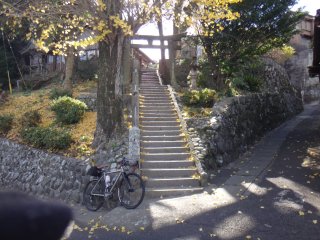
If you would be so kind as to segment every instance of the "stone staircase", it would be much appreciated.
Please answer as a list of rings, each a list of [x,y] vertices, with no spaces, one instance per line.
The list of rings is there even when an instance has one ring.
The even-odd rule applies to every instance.
[[[142,72],[140,87],[140,118],[141,140],[140,146],[141,148],[141,171],[146,183],[146,192],[148,196],[155,197],[164,197],[189,194],[202,191],[197,176],[197,170],[193,161],[191,160],[190,151],[180,126],[180,122],[177,114],[174,108],[170,94],[166,86],[160,85],[158,77],[155,70],[145,68]]]

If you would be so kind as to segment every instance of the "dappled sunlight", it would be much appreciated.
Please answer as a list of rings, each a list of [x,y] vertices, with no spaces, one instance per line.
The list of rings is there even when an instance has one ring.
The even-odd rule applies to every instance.
[[[219,238],[224,239],[234,239],[234,238],[243,236],[244,232],[248,232],[253,229],[254,229],[256,225],[255,221],[251,216],[241,213],[242,212],[238,213],[226,218],[222,222],[215,226],[214,231]],[[230,231],[225,231],[226,229],[230,229]]]
[[[179,197],[167,199],[163,199],[156,201],[150,203],[150,214],[153,220],[152,227],[156,229],[165,225],[168,226],[174,224],[184,223],[187,220],[203,214],[205,214],[213,209],[217,209],[229,206],[239,201],[226,190],[228,189],[220,188],[215,191],[213,195],[207,193],[197,194],[193,195],[190,199],[190,196],[184,197]]]
[[[241,183],[242,186],[246,188],[249,192],[258,196],[262,196],[266,194],[267,194],[268,190],[267,188],[261,187],[254,183],[248,183],[245,182]]]
[[[275,178],[267,178],[267,180],[277,186],[278,188],[283,189],[288,189],[293,191],[295,195],[300,197],[298,198],[302,198],[302,201],[307,203],[311,205],[319,211],[320,211],[320,204],[319,206],[320,198],[320,194],[305,186],[283,177],[279,177]],[[309,193],[310,194],[305,194],[305,193]]]
[[[273,200],[275,200],[273,204],[276,210],[282,214],[290,214],[298,211],[303,209],[303,196],[294,192],[294,191],[287,189],[280,191],[277,195],[277,197]]]

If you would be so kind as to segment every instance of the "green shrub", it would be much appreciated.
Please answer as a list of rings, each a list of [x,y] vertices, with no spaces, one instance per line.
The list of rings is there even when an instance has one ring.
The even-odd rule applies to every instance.
[[[53,100],[53,102],[51,106],[51,110],[55,112],[57,122],[59,122],[65,124],[71,124],[78,123],[84,114],[87,108],[86,104],[83,102],[79,100],[74,99],[70,97],[65,96],[57,99],[58,100]]]
[[[50,91],[49,95],[50,93],[49,98],[52,99],[59,99],[57,98],[65,96],[72,97],[72,92],[68,90],[60,88],[54,88]]]
[[[185,92],[182,97],[182,101],[183,101],[185,105],[189,106],[198,107],[212,107],[213,105],[216,101],[218,97],[217,96],[216,91],[211,89],[206,88],[204,89],[199,91],[197,90],[193,90]]]
[[[71,136],[67,131],[54,129],[50,127],[32,127],[28,128],[22,129],[21,136],[27,143],[31,144],[36,147],[40,148],[51,149],[65,149],[69,147],[72,141]]]
[[[32,110],[32,111],[24,113],[20,121],[21,125],[28,128],[29,127],[35,127],[39,125],[41,121],[41,117],[40,113],[36,110]]]
[[[262,86],[263,86],[263,77],[264,67],[262,63],[258,60],[254,61],[256,62],[247,62],[242,66],[238,68],[237,72],[234,72],[232,77],[231,78],[232,85],[238,89],[253,92],[258,92],[260,91]]]
[[[13,119],[14,119],[12,115],[0,115],[0,134],[5,134],[9,132],[10,131],[12,127]]]

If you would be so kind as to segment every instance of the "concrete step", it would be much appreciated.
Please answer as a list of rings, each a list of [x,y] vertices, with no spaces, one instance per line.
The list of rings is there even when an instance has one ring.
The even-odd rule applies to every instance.
[[[149,82],[144,82],[140,83],[140,88],[152,87],[156,87],[154,88],[158,87],[159,83],[157,84],[158,83],[154,83],[147,81]]]
[[[141,111],[166,111],[171,110],[169,111],[175,110],[173,104],[166,106],[158,106],[154,104],[152,105],[144,105],[140,106]]]
[[[180,168],[178,167],[185,168],[194,167],[194,162],[190,160],[156,160],[152,161],[144,161],[140,163],[141,167],[145,169],[154,168]]]
[[[144,75],[150,74],[151,75],[157,75],[157,70],[156,69],[148,70],[143,69],[142,71],[141,69],[141,73]]]
[[[140,91],[147,92],[152,92],[157,91],[163,93],[168,91],[168,90],[159,86],[151,85],[153,86],[149,85],[151,86],[140,86]]]
[[[146,101],[144,102],[140,102],[140,106],[143,107],[143,106],[148,107],[172,107],[174,106],[173,103],[168,101],[169,102],[167,102],[151,103]]]
[[[140,113],[140,118],[158,118],[156,119],[161,118],[173,118],[177,119],[177,115],[176,112],[172,111],[170,114],[166,113],[168,114],[158,113]]]
[[[197,179],[189,178],[191,177],[188,177],[184,178],[147,178],[145,182],[146,188],[162,188],[165,186],[166,188],[170,188],[175,187],[175,188],[196,187],[200,187],[199,181]]]
[[[171,129],[167,131],[165,130],[142,130],[141,132],[141,136],[144,137],[159,137],[180,136],[181,134],[180,128],[177,130],[171,130]]]
[[[147,98],[145,97],[154,98],[160,98],[171,97],[169,93],[170,92],[165,92],[160,94],[158,93],[141,93],[140,91],[140,97]]]
[[[176,121],[150,121],[142,120],[141,119],[140,124],[142,127],[143,129],[143,127],[154,126],[156,127],[161,126],[167,126],[180,127],[180,122]]]
[[[142,81],[141,80],[140,85],[141,88],[151,86],[157,87],[161,85],[160,84],[157,80],[144,80],[146,81]]]
[[[150,94],[159,95],[165,96],[169,94],[168,93],[166,90],[157,89],[149,90],[144,89],[140,89],[140,93],[143,97],[145,93],[146,94]]]
[[[142,108],[142,110],[175,110],[174,107],[174,105],[172,104],[166,103],[168,104],[157,104],[143,103],[145,104],[140,104],[140,108]]]
[[[141,140],[144,141],[184,141],[185,139],[185,137],[181,134],[182,135],[170,136],[146,136],[143,134],[141,134]]]
[[[144,148],[141,151],[146,154],[159,153],[157,154],[168,153],[189,153],[190,149],[187,147],[165,147],[167,148],[159,147],[148,147]]]
[[[140,147],[141,146],[143,148],[151,148],[168,147],[183,147],[187,145],[188,144],[184,141],[141,141]],[[143,152],[143,149],[142,150]]]
[[[154,103],[161,102],[172,102],[172,99],[168,96],[162,96],[161,95],[154,97],[150,97],[140,96],[139,100],[142,101],[147,102],[145,101],[152,102],[156,102]]]
[[[140,83],[140,84],[146,82],[155,82],[160,85],[159,79],[157,77],[149,76],[144,76],[146,77],[142,77]]]
[[[147,89],[159,89],[168,90],[168,87],[163,85],[153,85],[155,86],[151,86],[141,87],[140,85],[140,88]]]
[[[140,106],[168,106],[172,107],[174,106],[172,101],[168,99],[164,100],[154,101],[156,100],[150,100],[140,99],[139,102]]]
[[[153,85],[155,86],[151,86],[141,87],[140,85],[140,88],[147,89],[159,89],[168,90],[168,87],[164,85]]]
[[[160,83],[159,79],[155,77],[144,77],[146,78],[142,78],[140,81],[140,86],[145,83],[153,83],[153,84],[161,86]]]
[[[144,115],[142,116],[140,116],[140,121],[177,121],[178,119],[176,115],[173,114],[165,117],[148,117]]]
[[[140,114],[144,115],[145,114],[158,114],[163,113],[168,114],[172,114],[172,116],[176,115],[177,114],[174,108],[170,106],[171,107],[162,107],[164,106],[158,107],[153,107],[153,108],[150,106],[140,106]]]
[[[176,177],[174,178],[187,177],[193,177],[191,176],[197,173],[196,168],[167,168],[163,169],[157,168],[155,169],[139,169],[141,170],[141,174],[149,178],[169,178]]]
[[[139,100],[140,103],[150,103],[154,104],[163,103],[168,103],[172,104],[172,99],[168,97],[164,96],[166,97],[157,98],[153,97],[154,98],[150,98],[140,97]]]
[[[139,109],[141,110],[140,113],[141,114],[155,114],[168,115],[174,113],[176,114],[176,110],[174,108],[168,109],[149,109],[145,108],[147,109]]]
[[[170,160],[174,161],[179,160],[189,160],[191,156],[189,152],[179,153],[143,153],[142,151],[141,155],[141,159],[144,161],[148,161],[167,160],[169,161]]]
[[[199,187],[198,188],[192,187],[189,187],[185,188],[146,188],[146,191],[145,196],[151,198],[163,198],[176,196],[189,195],[190,195],[203,192],[203,188]]]
[[[179,126],[160,126],[162,125],[154,126],[146,126],[140,125],[140,129],[142,129],[144,131],[179,131],[180,133],[181,127]]]

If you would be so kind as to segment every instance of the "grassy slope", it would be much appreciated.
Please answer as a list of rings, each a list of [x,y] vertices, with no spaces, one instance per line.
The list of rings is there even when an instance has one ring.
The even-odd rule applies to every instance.
[[[50,109],[51,100],[49,99],[50,91],[56,85],[52,85],[48,87],[28,93],[16,93],[9,96],[8,100],[4,104],[0,105],[0,114],[10,114],[14,115],[14,120],[13,127],[6,136],[7,138],[18,142],[23,143],[19,133],[22,126],[22,124],[20,120],[24,113],[33,110],[37,110],[40,112],[42,119],[41,126],[45,126],[54,125],[55,115]],[[93,139],[96,123],[96,112],[86,112],[80,123],[73,125],[67,127],[71,134],[74,141],[70,148],[60,153],[61,153],[67,156],[78,157],[84,157],[91,154],[93,151],[90,147]],[[90,89],[95,87],[95,82],[89,81],[75,86],[74,93],[74,97],[78,96],[80,92]]]

